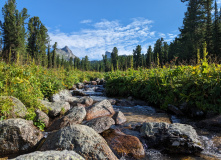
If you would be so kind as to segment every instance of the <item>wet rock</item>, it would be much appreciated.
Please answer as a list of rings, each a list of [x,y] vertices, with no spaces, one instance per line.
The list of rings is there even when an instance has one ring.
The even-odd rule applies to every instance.
[[[95,80],[99,86],[100,84],[100,80],[101,82],[100,78],[94,78],[94,82]]]
[[[96,159],[101,160],[105,159],[108,160],[117,160],[116,156],[113,153],[109,147],[104,139],[96,132],[91,128],[87,126],[75,124],[57,131],[50,134],[40,149],[41,151],[50,150],[72,150],[76,152],[86,159],[88,160],[92,160]]]
[[[145,152],[142,144],[138,138],[134,136],[129,135],[125,135],[125,134],[117,130],[113,130],[111,129],[102,133],[102,135],[105,139],[110,147],[113,151],[118,157],[119,158],[123,155],[125,155],[127,157],[131,157],[137,159],[144,158],[145,154]]]
[[[144,123],[140,130],[142,135],[142,136],[146,138],[148,147],[155,148],[155,147],[171,153],[185,153],[189,154],[201,152],[203,149],[199,140],[199,138],[195,130],[192,126],[183,124],[176,123],[172,124],[164,123],[156,123],[152,122],[154,123]]]
[[[197,108],[191,108],[189,111],[189,115],[193,118],[201,118],[205,116],[205,113],[201,110]]]
[[[108,130],[111,126],[115,124],[115,121],[110,117],[98,117],[100,118],[96,118],[89,121],[84,124],[94,129],[97,133],[101,133],[106,130]]]
[[[91,81],[86,81],[86,79],[83,83],[85,84],[83,85],[90,85],[91,83]],[[85,89],[85,86],[84,87]]]
[[[89,97],[84,97],[77,99],[77,100],[72,102],[71,104],[70,102],[71,106],[76,106],[78,104],[82,104],[87,107],[92,105],[93,103],[93,99]]]
[[[132,95],[131,97],[130,95],[127,99],[130,101],[134,100],[133,99]]]
[[[11,107],[12,110],[11,110],[9,114],[8,112],[9,116],[10,117],[15,118],[19,117],[20,118],[24,118],[26,114],[27,110],[24,104],[18,99],[14,97],[10,96],[0,96],[0,101],[7,99],[11,100],[12,101],[14,105],[12,106]]]
[[[109,102],[113,105],[117,104],[116,103],[116,99],[108,99]]]
[[[104,85],[105,84],[105,80],[102,78],[100,81],[99,85]]]
[[[38,151],[31,153],[19,156],[11,160],[47,160],[51,159],[56,160],[65,160],[63,159],[70,160],[85,160],[84,158],[75,152],[73,151],[69,151],[66,150],[62,151],[46,151],[42,152]]]
[[[53,102],[66,101],[66,99],[64,98],[68,97],[72,97],[71,93],[69,92],[71,91],[64,89],[66,90],[61,90],[61,91],[57,93],[52,95],[51,100]]]
[[[84,88],[84,84],[82,83],[77,83],[76,85],[78,89],[83,89]]]
[[[112,105],[111,104],[108,100],[103,100],[103,101],[95,103],[93,106],[89,107],[85,110],[87,110],[86,120],[90,120],[96,118],[106,116],[113,115],[115,112]]]
[[[123,100],[117,100],[116,105],[119,106],[128,106],[129,107],[130,106],[131,107],[135,105],[133,102],[125,99],[121,99]]]
[[[43,134],[34,126],[32,121],[28,121],[23,119],[18,118],[16,119],[10,119],[2,121],[0,121],[0,150],[1,156],[4,155],[8,155],[20,153],[20,154],[23,153],[30,151],[32,151],[36,146],[39,141],[43,138]]]
[[[217,115],[219,116],[216,116],[213,118],[208,119],[204,120],[201,121],[197,123],[197,126],[201,128],[205,128],[209,130],[218,131],[220,131],[221,127],[221,115]]]
[[[49,116],[51,117],[55,117],[61,114],[63,114],[67,112],[70,108],[70,104],[67,102],[61,102],[63,101],[57,102],[49,102],[41,100],[40,99],[41,104],[45,106],[49,111]]]
[[[72,90],[76,90],[78,88],[76,87],[78,86],[74,85],[69,89]]]
[[[168,110],[172,112],[173,114],[180,115],[184,115],[182,111],[177,107],[173,105],[168,105]]]
[[[114,119],[116,124],[121,124],[126,122],[127,120],[123,113],[121,111],[117,111],[119,112],[116,112],[112,118]]]
[[[66,113],[66,115],[61,118],[54,121],[47,130],[48,131],[58,130],[67,126],[69,126],[76,123],[81,123],[84,119],[86,115],[86,111],[84,107],[80,106],[77,106],[73,108]]]
[[[91,85],[97,85],[97,82],[95,81],[91,81]]]
[[[89,96],[87,94],[82,91],[78,90],[74,90],[72,93],[73,96]]]
[[[48,128],[49,122],[49,116],[48,118],[47,114],[45,114],[42,110],[41,112],[38,108],[35,112],[36,114],[35,121],[39,121],[44,123],[46,128],[47,126]]]

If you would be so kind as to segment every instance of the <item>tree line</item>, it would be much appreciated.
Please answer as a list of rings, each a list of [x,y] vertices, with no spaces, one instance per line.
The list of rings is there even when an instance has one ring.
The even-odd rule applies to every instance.
[[[127,70],[129,68],[137,69],[140,67],[146,68],[157,67],[162,67],[167,64],[176,63],[194,64],[198,63],[203,55],[203,49],[207,49],[210,60],[217,60],[218,63],[221,56],[221,9],[218,9],[217,1],[211,0],[182,0],[180,1],[187,4],[187,11],[185,12],[185,16],[183,20],[183,26],[179,29],[180,33],[169,45],[163,38],[159,38],[155,43],[154,46],[149,46],[147,50],[143,54],[141,45],[137,45],[135,49],[131,52],[134,54],[127,56],[119,56],[117,47],[113,48],[110,59],[109,60],[105,54],[102,61],[90,62],[89,61],[88,55],[81,59],[77,57],[66,60],[62,57],[56,54],[57,42],[51,46],[47,28],[44,25],[38,17],[30,17],[26,8],[21,11],[16,10],[16,0],[8,0],[2,9],[4,21],[0,23],[1,25],[0,54],[1,59],[2,59],[8,63],[20,63],[24,64],[35,63],[35,64],[50,68],[56,68],[61,67],[78,69],[82,70],[105,71]]]

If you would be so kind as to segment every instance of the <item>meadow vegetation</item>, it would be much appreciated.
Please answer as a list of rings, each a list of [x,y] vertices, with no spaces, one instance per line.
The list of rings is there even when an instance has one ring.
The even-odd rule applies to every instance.
[[[19,99],[28,109],[27,119],[33,120],[35,116],[34,109],[40,109],[47,112],[43,106],[37,100],[45,98],[49,99],[52,95],[62,89],[69,89],[75,84],[79,82],[88,81],[98,77],[102,77],[102,73],[94,72],[83,72],[79,70],[67,69],[62,68],[52,69],[48,69],[41,66],[36,65],[33,63],[29,65],[7,64],[4,62],[0,62],[0,96],[13,96]],[[13,104],[6,100],[7,101],[1,101],[0,110],[0,116],[6,116],[10,109]]]
[[[179,106],[186,103],[189,108],[197,108],[201,110],[208,111],[212,111],[221,113],[221,71],[221,65],[213,63],[214,64],[209,64],[205,61],[202,60],[202,63],[194,66],[189,65],[171,66],[161,68],[143,69],[141,68],[137,70],[131,69],[123,72],[123,71],[110,72],[105,74],[106,84],[106,91],[107,95],[112,96],[131,96],[143,99],[150,103],[154,105],[159,106],[166,110],[169,104]]]

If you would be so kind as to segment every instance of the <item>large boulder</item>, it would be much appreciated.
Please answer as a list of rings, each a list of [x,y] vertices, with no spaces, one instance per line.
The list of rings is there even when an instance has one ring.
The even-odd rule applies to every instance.
[[[86,111],[84,107],[80,106],[77,106],[75,107],[70,110],[61,118],[54,121],[47,130],[48,131],[58,130],[65,127],[75,123],[81,123],[84,119],[86,115]]]
[[[220,131],[221,127],[221,115],[217,115],[219,116],[216,116],[212,118],[203,120],[197,123],[197,126],[203,128],[204,128],[215,131]]]
[[[0,101],[7,100],[8,100],[12,101],[13,105],[11,107],[10,114],[9,112],[9,117],[15,118],[19,117],[20,118],[24,118],[26,114],[27,110],[23,103],[18,99],[14,97],[10,96],[0,96]]]
[[[203,148],[199,140],[199,138],[195,130],[192,126],[184,124],[174,123],[175,124],[162,123],[150,122],[148,123],[144,123],[140,130],[142,135],[142,136],[146,138],[148,147],[156,147],[171,153],[185,153],[189,154],[201,152]]]
[[[112,105],[111,104],[108,100],[103,100],[103,101],[95,103],[93,106],[89,107],[85,110],[87,110],[86,120],[89,120],[100,117],[113,115],[115,112]]]
[[[35,121],[43,122],[45,125],[45,127],[48,127],[49,123],[49,116],[48,118],[47,114],[45,114],[42,110],[41,112],[38,108],[35,112],[36,114]]]
[[[128,135],[125,134],[118,130],[115,130],[111,129],[102,133],[102,135],[105,139],[110,147],[113,151],[118,157],[119,158],[123,155],[127,157],[133,158],[137,159],[144,158],[145,154],[145,151],[142,144],[138,138],[134,136]]]
[[[78,103],[81,104],[85,105],[87,108],[87,106],[91,106],[93,103],[93,99],[89,97],[82,97],[76,100],[69,104],[72,106],[76,106]]]
[[[121,124],[126,122],[127,120],[123,113],[121,111],[117,111],[119,112],[116,112],[112,118],[114,119],[116,124]]]
[[[0,121],[0,151],[1,155],[8,155],[20,153],[24,153],[30,151],[31,151],[35,148],[39,141],[43,138],[43,134],[34,126],[32,121],[28,121],[23,119],[18,118],[16,119],[10,119],[2,121]]]
[[[46,151],[42,152],[38,151],[31,153],[19,156],[11,160],[65,160],[63,159],[70,160],[85,160],[84,158],[75,152],[73,151],[69,151],[66,150],[62,151]]]
[[[67,112],[69,109],[70,111],[70,104],[67,102],[60,101],[58,102],[49,102],[42,100],[40,100],[41,104],[45,106],[49,111],[49,116],[51,117],[55,117],[61,114],[63,114]]]
[[[51,100],[53,102],[66,101],[66,102],[71,101],[72,95],[69,90],[64,89],[66,90],[61,90],[61,91],[57,93],[52,95]]]
[[[70,126],[57,131],[50,134],[49,135],[40,149],[41,151],[50,150],[72,150],[76,152],[88,160],[95,160],[93,159],[101,160],[105,160],[103,159],[110,160],[117,160],[116,156],[113,153],[109,147],[104,139],[96,132],[91,128],[87,126],[76,124],[74,124]]]
[[[89,121],[84,124],[94,129],[97,133],[101,133],[106,130],[108,130],[111,126],[115,124],[115,121],[110,117],[98,117],[100,118],[96,118]]]

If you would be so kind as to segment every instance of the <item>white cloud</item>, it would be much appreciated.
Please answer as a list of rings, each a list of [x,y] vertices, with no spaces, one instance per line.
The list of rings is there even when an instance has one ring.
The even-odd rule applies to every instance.
[[[83,20],[79,23],[85,24],[92,23],[92,20],[88,19],[87,20]]]
[[[96,23],[90,24],[91,29],[83,29],[78,32],[74,32],[69,34],[61,32],[60,30],[54,30],[56,31],[49,30],[49,35],[53,43],[58,41],[58,48],[61,48],[67,45],[73,52],[76,56],[81,57],[88,55],[90,60],[97,59],[102,59],[102,55],[107,51],[112,51],[113,47],[117,47],[119,51],[119,55],[127,54],[126,55],[132,54],[133,49],[138,45],[142,45],[143,50],[141,51],[146,54],[146,49],[148,48],[147,44],[152,45],[156,40],[155,36],[157,32],[151,30],[152,25],[153,21],[147,19],[141,18],[134,18],[131,23],[127,25],[123,25],[117,20],[113,21],[109,21],[105,19],[101,20],[102,21]],[[169,35],[163,34],[169,38],[174,35]]]
[[[221,0],[217,0],[217,4],[220,4],[221,2]]]

